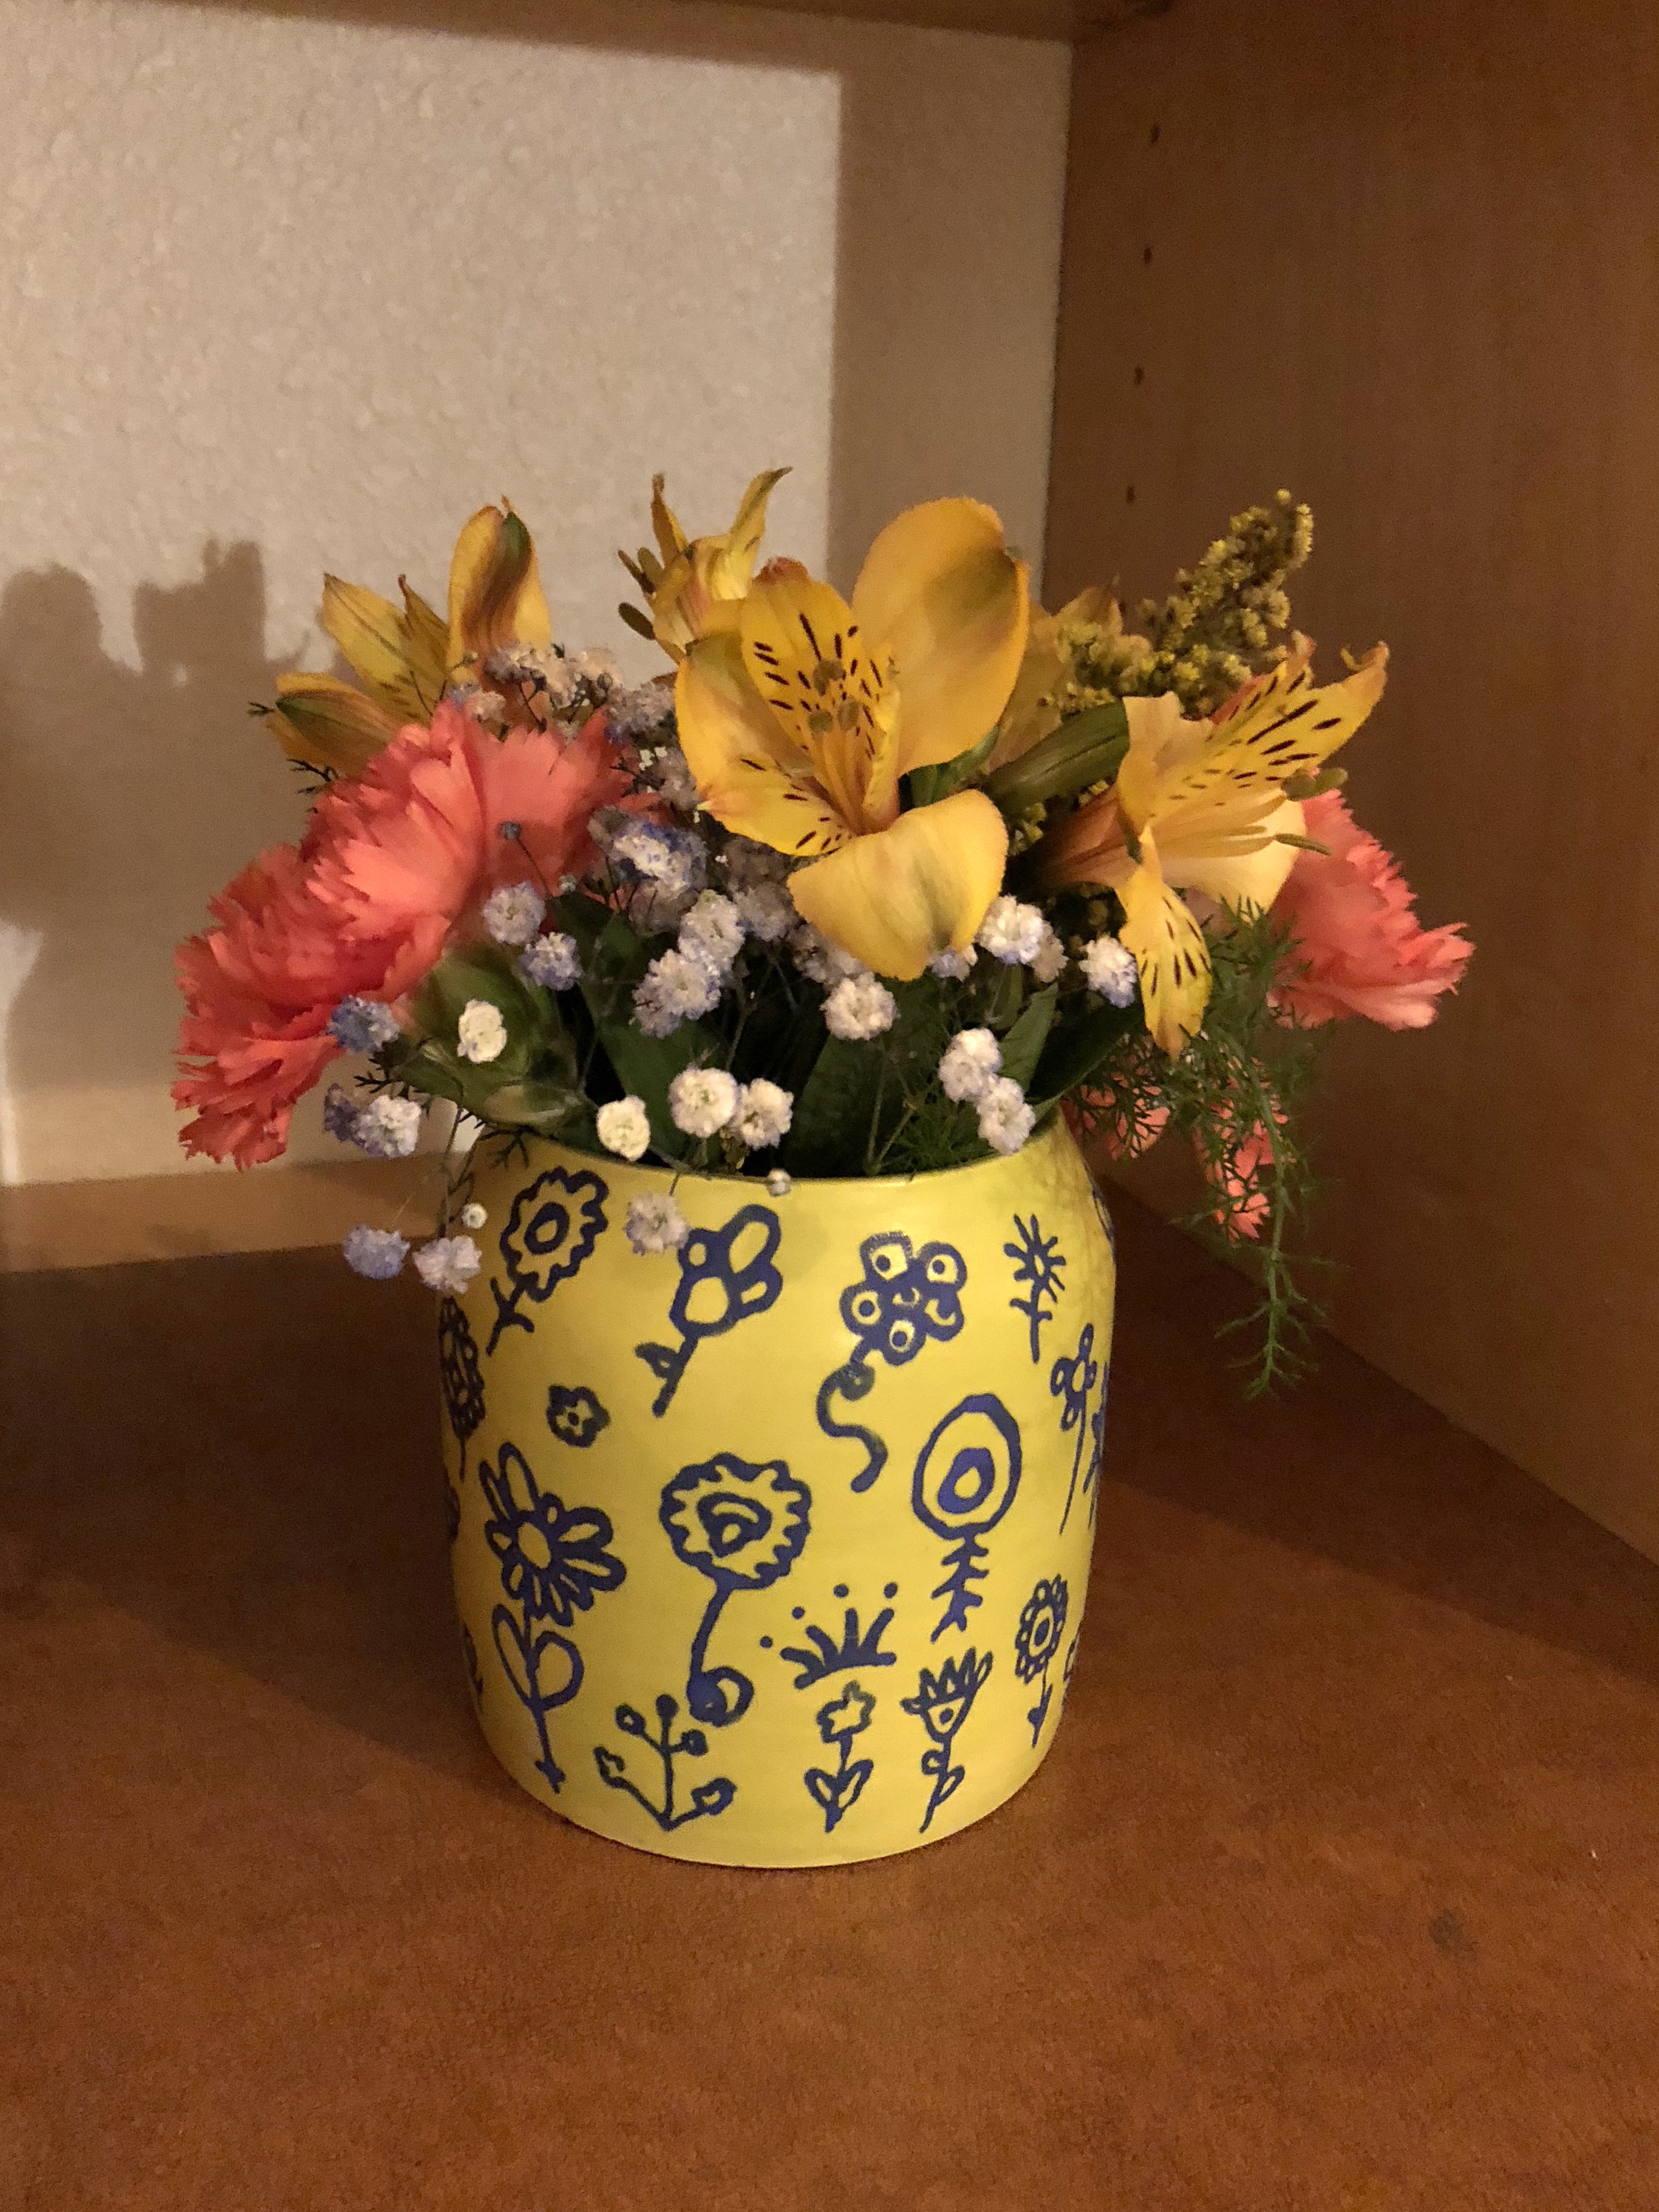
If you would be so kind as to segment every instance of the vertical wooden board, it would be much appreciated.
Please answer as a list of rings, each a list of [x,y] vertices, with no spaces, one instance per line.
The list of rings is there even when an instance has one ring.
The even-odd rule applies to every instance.
[[[1480,949],[1463,993],[1431,1032],[1399,1038],[1355,1024],[1334,1040],[1319,1112],[1338,1333],[1382,1366],[1649,1551],[1659,1554],[1656,1433],[1659,878],[1655,758],[1659,667],[1659,15],[1645,0],[1194,0],[1083,46],[1077,56],[1048,547],[1050,599],[1118,574],[1131,593],[1158,590],[1246,503],[1285,483],[1315,507],[1317,546],[1294,604],[1326,656],[1386,636],[1395,653],[1388,699],[1350,759],[1354,811],[1400,858],[1429,921],[1466,920]]]

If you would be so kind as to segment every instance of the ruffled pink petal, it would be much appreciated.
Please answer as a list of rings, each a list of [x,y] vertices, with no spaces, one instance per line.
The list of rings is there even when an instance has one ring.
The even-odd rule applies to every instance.
[[[1354,823],[1339,793],[1331,792],[1305,803],[1306,834],[1328,848],[1326,853],[1300,852],[1273,912],[1291,923],[1300,974],[1288,976],[1273,993],[1273,1006],[1308,1024],[1359,1015],[1395,1030],[1425,1027],[1434,1019],[1440,995],[1457,987],[1473,951],[1458,924],[1424,929],[1415,918],[1413,896],[1390,855]]]

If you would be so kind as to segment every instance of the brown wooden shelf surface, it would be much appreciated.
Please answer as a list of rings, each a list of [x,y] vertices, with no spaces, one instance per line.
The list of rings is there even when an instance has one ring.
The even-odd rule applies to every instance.
[[[4,1278],[5,1518],[0,1559],[0,2203],[23,2212],[620,2212],[666,2205],[696,2212],[1499,2212],[1530,2207],[1651,2212],[1655,2194],[1659,1570],[1335,1346],[1294,1401],[1243,1407],[1208,1332],[1237,1285],[1171,1233],[1121,1200],[1125,1284],[1096,1580],[1068,1715],[1047,1766],[1003,1813],[958,1838],[896,1862],[806,1875],[680,1868],[589,1838],[539,1811],[501,1775],[474,1729],[447,1590],[428,1307],[416,1285],[363,1285],[325,1251],[155,1261]]]

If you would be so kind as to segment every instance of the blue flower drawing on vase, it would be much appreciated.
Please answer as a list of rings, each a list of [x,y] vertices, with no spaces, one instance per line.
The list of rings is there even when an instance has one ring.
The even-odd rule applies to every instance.
[[[913,1481],[912,1510],[923,1524],[954,1547],[942,1559],[947,1578],[930,1594],[948,1601],[929,1641],[954,1628],[966,1628],[969,1611],[982,1602],[971,1583],[986,1579],[984,1537],[1000,1522],[1014,1502],[1022,1473],[1022,1444],[1016,1419],[994,1393],[970,1395],[943,1418],[927,1441],[916,1463]]]
[[[546,1415],[550,1430],[556,1439],[577,1449],[592,1446],[600,1433],[610,1425],[611,1416],[592,1390],[581,1386],[572,1388],[554,1384],[549,1389]]]
[[[1095,1410],[1090,1417],[1091,1451],[1083,1487],[1090,1498],[1090,1517],[1091,1528],[1095,1523],[1100,1500],[1102,1472],[1103,1465],[1104,1436],[1110,1373],[1109,1361],[1103,1358],[1101,1364],[1099,1396]]]
[[[460,1626],[460,1637],[467,1680],[475,1705],[483,1698],[483,1680],[475,1641],[470,1627],[464,1623]]]
[[[603,1746],[595,1746],[593,1754],[598,1772],[606,1786],[625,1792],[635,1800],[664,1832],[670,1832],[699,1818],[715,1816],[725,1811],[737,1796],[736,1786],[727,1777],[713,1778],[692,1788],[688,1802],[676,1805],[676,1758],[701,1758],[708,1755],[708,1739],[701,1729],[688,1726],[677,1738],[672,1730],[680,1709],[675,1698],[664,1692],[653,1701],[658,1726],[653,1736],[643,1715],[625,1703],[616,1707],[615,1723],[621,1731],[641,1741],[656,1755],[662,1767],[662,1801],[656,1803],[628,1773],[626,1755]]]
[[[524,1300],[544,1304],[559,1283],[573,1278],[590,1255],[608,1224],[605,1206],[610,1187],[595,1173],[556,1167],[544,1173],[518,1194],[499,1243],[509,1287],[506,1291],[493,1275],[489,1285],[495,1304],[495,1317],[485,1352],[493,1353],[504,1330],[511,1327],[533,1332],[533,1320],[520,1310]]]
[[[608,1549],[614,1538],[610,1516],[595,1508],[567,1507],[557,1495],[539,1487],[524,1455],[510,1443],[502,1443],[498,1469],[481,1462],[477,1474],[487,1507],[484,1535],[498,1562],[507,1604],[497,1604],[491,1616],[492,1636],[507,1679],[534,1722],[541,1755],[534,1764],[556,1795],[565,1778],[550,1750],[548,1716],[575,1697],[583,1680],[583,1662],[576,1645],[557,1632],[571,1626],[577,1612],[590,1610],[597,1595],[617,1589],[626,1579],[624,1564]]]
[[[720,1230],[692,1230],[679,1249],[680,1279],[669,1311],[669,1322],[682,1340],[677,1346],[645,1341],[634,1349],[662,1384],[651,1409],[658,1418],[667,1413],[694,1350],[706,1339],[722,1335],[744,1320],[769,1310],[782,1291],[783,1279],[775,1263],[781,1236],[780,1218],[770,1209],[752,1204],[743,1206]]]
[[[755,1693],[752,1680],[734,1668],[707,1666],[708,1644],[728,1600],[738,1592],[765,1589],[787,1574],[804,1547],[810,1532],[811,1492],[780,1462],[753,1464],[729,1453],[682,1469],[663,1489],[659,1516],[678,1559],[709,1579],[714,1588],[690,1648],[685,1698],[693,1717],[714,1729],[731,1725],[746,1712]]]
[[[894,1618],[894,1608],[890,1602],[862,1628],[858,1607],[847,1606],[839,1641],[828,1629],[811,1624],[800,1632],[805,1642],[799,1645],[781,1647],[779,1657],[799,1668],[793,1686],[797,1689],[808,1688],[839,1672],[896,1665],[896,1654],[881,1649],[881,1639]],[[849,1586],[844,1583],[835,1586],[834,1595],[842,1601],[849,1597]],[[884,1586],[884,1595],[890,1600],[898,1595],[898,1584],[890,1583]],[[805,1608],[795,1607],[793,1618],[805,1620]]]
[[[1028,1224],[1016,1213],[1013,1218],[1016,1241],[1004,1244],[1005,1254],[1016,1261],[1013,1281],[1029,1285],[1025,1296],[1010,1299],[1012,1309],[1026,1316],[1029,1326],[1030,1358],[1034,1365],[1041,1363],[1040,1332],[1043,1325],[1054,1318],[1067,1261],[1058,1251],[1059,1237],[1043,1237],[1035,1212]]]
[[[831,1412],[836,1395],[856,1401],[867,1395],[875,1382],[874,1357],[894,1367],[908,1364],[929,1341],[950,1341],[961,1333],[964,1322],[960,1294],[967,1281],[967,1266],[957,1249],[940,1242],[928,1243],[917,1253],[905,1235],[891,1231],[869,1237],[860,1245],[861,1279],[841,1294],[840,1316],[856,1340],[847,1360],[824,1379],[817,1395],[817,1419],[826,1436],[860,1442],[866,1451],[865,1465],[851,1481],[852,1491],[862,1493],[874,1483],[887,1462],[888,1446],[874,1431],[860,1425],[839,1421]]]
[[[459,1451],[459,1479],[464,1484],[467,1475],[467,1446],[483,1420],[485,1411],[484,1389],[478,1346],[465,1311],[454,1298],[447,1297],[440,1302],[438,1318],[438,1348],[441,1390],[447,1419]]]
[[[1068,1587],[1062,1576],[1038,1581],[1021,1614],[1015,1638],[1015,1669],[1022,1683],[1042,1679],[1038,1702],[1026,1716],[1031,1726],[1033,1748],[1037,1744],[1052,1702],[1048,1672],[1066,1629],[1069,1602]]]
[[[932,1742],[920,1759],[921,1774],[932,1779],[933,1786],[918,1832],[926,1833],[936,1812],[965,1779],[965,1769],[951,1764],[956,1741],[970,1713],[978,1693],[993,1669],[994,1657],[988,1651],[981,1656],[971,1647],[957,1659],[943,1661],[937,1674],[925,1668],[920,1670],[917,1695],[901,1700],[902,1709],[920,1717]]]
[[[1052,1365],[1049,1385],[1051,1395],[1061,1401],[1060,1434],[1075,1434],[1071,1479],[1060,1525],[1063,1532],[1074,1501],[1085,1441],[1091,1441],[1096,1432],[1090,1419],[1090,1396],[1099,1379],[1100,1367],[1092,1356],[1096,1334],[1092,1322],[1083,1325],[1076,1353],[1069,1357],[1061,1354]],[[1092,1480],[1093,1458],[1089,1479]]]
[[[870,1727],[877,1700],[855,1681],[848,1681],[839,1697],[820,1708],[815,1718],[823,1742],[836,1751],[838,1762],[834,1769],[811,1767],[802,1778],[807,1790],[824,1814],[825,1834],[830,1833],[860,1796],[873,1772],[873,1761],[867,1756],[854,1759],[850,1757],[854,1739]]]

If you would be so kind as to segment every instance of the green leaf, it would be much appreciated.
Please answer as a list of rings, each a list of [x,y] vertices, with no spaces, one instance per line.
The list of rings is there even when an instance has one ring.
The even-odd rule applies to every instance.
[[[861,1173],[883,1085],[884,1054],[878,1042],[854,1042],[829,1036],[796,1100],[783,1159],[791,1172],[815,1176],[854,1176]]]
[[[633,994],[650,963],[651,952],[627,918],[587,899],[570,898],[559,902],[558,919],[578,940],[582,953],[581,991],[602,1046],[623,1093],[639,1097],[646,1107],[655,1148],[669,1157],[680,1157],[690,1141],[673,1124],[668,1105],[668,1088],[675,1076],[694,1062],[717,1066],[723,1060],[720,1038],[700,1022],[686,1022],[662,1039],[647,1037],[634,1024]]]
[[[1006,763],[988,778],[984,788],[1009,819],[1018,821],[1047,801],[1071,795],[1115,776],[1128,748],[1127,715],[1121,700],[1113,699],[1063,722],[1022,756]]]
[[[552,1078],[535,1077],[497,1087],[488,1097],[487,1118],[496,1126],[530,1128],[545,1136],[569,1130],[587,1115],[587,1103],[580,1091]]]
[[[999,734],[994,726],[979,743],[946,763],[911,770],[902,781],[907,805],[911,808],[934,804],[976,779],[988,763]]]
[[[1126,1036],[1141,1027],[1142,1018],[1139,1002],[1121,1009],[1087,994],[1077,994],[1071,1002],[1076,1012],[1068,1010],[1053,1024],[1027,1089],[1029,1103],[1040,1113],[1066,1094],[1085,1085],[1115,1053]]]
[[[1028,1091],[1036,1069],[1054,1017],[1058,997],[1058,987],[1051,984],[1034,994],[1001,1042],[1001,1075]]]
[[[429,973],[411,1009],[429,1042],[455,1069],[454,1079],[467,1093],[469,1105],[483,1088],[489,1090],[532,1073],[557,1074],[574,1085],[576,1072],[574,1049],[555,1001],[520,976],[504,949],[487,947],[445,957]],[[506,1046],[495,1060],[476,1066],[461,1059],[455,1049],[459,1023],[466,1006],[477,1000],[494,1005],[500,1012],[508,1036]]]

